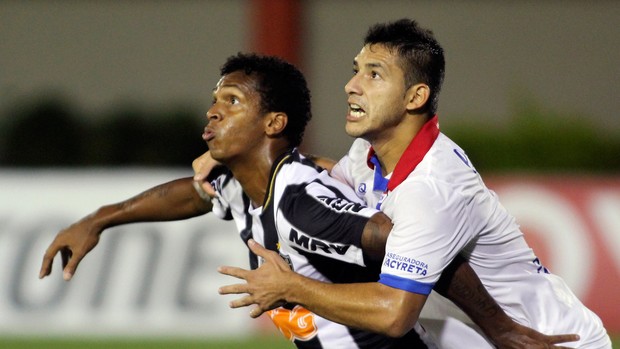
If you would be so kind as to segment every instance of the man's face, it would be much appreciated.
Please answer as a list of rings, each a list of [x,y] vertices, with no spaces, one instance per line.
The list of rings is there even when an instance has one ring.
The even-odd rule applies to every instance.
[[[248,75],[241,71],[237,71],[223,76],[219,81],[213,91],[213,103],[207,113],[207,118],[209,122],[205,128],[202,137],[206,142],[213,158],[224,163],[236,156],[250,154],[252,149],[257,149],[260,142],[264,140],[263,119],[260,110],[260,95],[257,91],[256,76]]]
[[[398,57],[395,53],[391,53],[386,47],[380,44],[364,46],[354,60],[354,75],[346,85],[345,90],[348,96],[349,107],[346,119],[346,131],[350,136],[363,138],[371,142],[381,137],[388,137],[391,129],[397,126],[406,114],[406,106],[404,74],[398,62]]]

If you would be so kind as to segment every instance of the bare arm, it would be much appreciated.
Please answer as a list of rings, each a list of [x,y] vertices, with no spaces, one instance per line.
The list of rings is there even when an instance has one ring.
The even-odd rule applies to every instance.
[[[329,284],[310,279],[293,272],[288,265],[277,253],[265,249],[251,239],[248,244],[251,250],[266,261],[259,268],[252,271],[234,267],[219,267],[220,273],[245,280],[245,283],[224,286],[219,289],[220,294],[247,294],[229,303],[232,309],[255,304],[249,315],[256,318],[266,311],[287,302],[299,304],[321,316],[333,321],[395,337],[403,335],[409,331],[418,319],[420,311],[426,300],[425,296],[396,289],[377,283]],[[493,341],[498,348],[513,349],[520,348],[524,349],[565,348],[554,344],[579,340],[577,335],[558,335],[548,336],[514,322],[506,325],[502,319],[493,330]],[[498,312],[483,302],[479,312],[489,316],[487,324],[492,324]]]
[[[53,260],[57,253],[60,252],[64,268],[63,277],[67,280],[71,279],[76,270],[78,265],[85,255],[97,245],[100,235],[105,229],[119,225],[138,222],[179,220],[200,215],[211,211],[211,203],[200,198],[193,186],[193,179],[189,177],[172,181],[149,189],[134,197],[116,204],[102,206],[94,212],[59,232],[46,251],[38,277],[43,278],[51,273]]]
[[[443,272],[434,289],[453,302],[467,314],[483,331],[498,348],[530,348],[545,347],[552,344],[576,341],[579,337],[575,335],[559,335],[547,336],[532,329],[521,325],[508,316],[487,291],[475,272],[463,257],[458,255]],[[388,217],[381,213],[376,213],[366,224],[362,238],[362,245],[365,253],[375,260],[384,258],[385,247],[392,225]],[[393,292],[393,289],[384,286],[382,291],[391,301],[398,300],[405,295]],[[407,322],[411,321],[409,313],[400,314]],[[369,294],[370,300],[381,301],[385,300]],[[398,331],[406,331],[408,327],[400,328],[394,325]],[[420,300],[412,299],[405,302],[415,302]],[[401,322],[397,318],[390,321]],[[407,313],[413,309],[406,309]],[[398,306],[396,303],[391,306]]]
[[[427,296],[425,296],[396,289],[377,283],[329,284],[307,278],[292,271],[288,265],[277,253],[267,250],[251,239],[248,244],[251,250],[266,261],[259,268],[251,271],[233,267],[220,267],[220,273],[244,279],[246,283],[224,286],[219,289],[221,294],[236,294],[247,293],[247,295],[230,303],[231,307],[235,308],[255,304],[257,305],[249,315],[256,318],[264,312],[286,302],[300,304],[313,312],[330,320],[351,326],[395,337],[404,335],[414,326]]]
[[[469,316],[483,331],[498,348],[565,348],[553,344],[576,341],[580,337],[573,334],[547,336],[530,328],[517,323],[505,313],[488,292],[472,268],[461,256],[457,257],[444,271],[434,290],[451,300]]]

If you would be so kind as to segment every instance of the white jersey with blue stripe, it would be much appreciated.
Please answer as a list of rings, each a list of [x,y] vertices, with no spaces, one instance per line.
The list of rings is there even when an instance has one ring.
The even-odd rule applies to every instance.
[[[358,196],[370,206],[379,208],[392,219],[394,226],[387,243],[380,279],[381,283],[411,292],[428,295],[444,269],[458,253],[465,257],[491,295],[507,314],[520,323],[546,334],[559,334],[578,333],[581,338],[578,342],[562,344],[569,347],[590,348],[611,348],[611,343],[599,317],[583,305],[560,277],[549,272],[528,245],[515,220],[500,203],[495,193],[488,189],[462,149],[441,132],[428,152],[406,179],[391,191],[384,191],[382,181],[368,165],[369,142],[359,139],[354,142],[349,152],[334,168],[331,174],[355,189]],[[379,186],[382,190],[374,191],[375,186]]]

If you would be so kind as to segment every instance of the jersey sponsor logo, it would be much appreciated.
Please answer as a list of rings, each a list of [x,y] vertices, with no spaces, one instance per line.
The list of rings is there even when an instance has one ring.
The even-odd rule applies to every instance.
[[[303,341],[307,341],[315,337],[318,332],[313,313],[298,305],[296,305],[292,310],[286,309],[282,307],[276,308],[267,312],[270,317],[276,326],[285,337],[291,341],[298,340]]]
[[[318,199],[328,207],[339,212],[344,211],[354,212],[358,212],[362,210],[363,206],[359,204],[351,202],[347,200],[342,198],[324,197],[318,197]]]
[[[315,239],[309,236],[299,232],[294,229],[291,229],[289,235],[289,241],[307,250],[313,251],[322,251],[327,254],[331,254],[335,253],[341,255],[345,255],[351,245],[338,244],[325,242],[321,240]]]
[[[412,274],[416,274],[422,276],[427,275],[428,269],[428,265],[421,261],[411,258],[391,253],[387,253],[384,259],[383,265],[389,268],[399,271],[404,271]]]

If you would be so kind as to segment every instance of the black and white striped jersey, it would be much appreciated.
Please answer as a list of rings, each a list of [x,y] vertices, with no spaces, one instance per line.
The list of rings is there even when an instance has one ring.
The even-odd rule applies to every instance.
[[[212,182],[219,196],[213,200],[213,212],[220,218],[234,220],[243,240],[252,238],[271,250],[278,251],[296,272],[319,281],[338,283],[365,282],[377,281],[382,261],[370,261],[363,253],[361,243],[362,232],[369,219],[377,210],[366,207],[351,188],[335,179],[294,150],[282,155],[273,165],[264,203],[261,207],[253,207],[239,184],[230,173],[219,176]],[[289,304],[268,313],[281,332],[299,348],[382,348],[386,349],[405,348],[427,348],[414,330],[402,338],[396,339],[347,327],[320,317],[297,305]],[[255,269],[259,264],[255,256],[250,253],[250,266]]]

